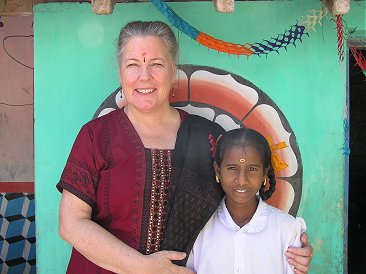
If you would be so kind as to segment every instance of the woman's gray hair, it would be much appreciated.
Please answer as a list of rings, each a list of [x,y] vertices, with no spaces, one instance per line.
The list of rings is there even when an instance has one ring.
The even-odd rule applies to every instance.
[[[176,64],[178,60],[178,53],[179,47],[175,36],[172,30],[166,23],[159,21],[134,21],[128,23],[121,29],[118,40],[118,63],[120,64],[121,57],[123,53],[125,47],[128,42],[131,38],[137,37],[156,36],[162,38],[168,50],[172,63]]]

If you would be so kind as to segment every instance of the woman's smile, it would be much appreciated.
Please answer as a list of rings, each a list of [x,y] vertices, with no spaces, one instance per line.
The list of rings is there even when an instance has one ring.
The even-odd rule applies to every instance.
[[[135,89],[138,93],[147,94],[151,93],[156,89],[151,88],[149,89]]]

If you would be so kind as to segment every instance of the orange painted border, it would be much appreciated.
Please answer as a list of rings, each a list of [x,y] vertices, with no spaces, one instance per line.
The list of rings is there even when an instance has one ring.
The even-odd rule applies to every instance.
[[[0,192],[5,193],[9,192],[22,193],[34,193],[34,182],[0,182]]]

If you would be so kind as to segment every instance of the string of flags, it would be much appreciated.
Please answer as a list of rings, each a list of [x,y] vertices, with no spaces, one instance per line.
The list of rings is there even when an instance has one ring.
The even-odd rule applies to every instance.
[[[291,44],[295,46],[298,41],[302,42],[303,35],[307,34],[305,26],[300,24],[296,23],[283,32],[275,37],[272,37],[259,42],[240,44],[225,41],[218,39],[198,30],[183,19],[178,15],[162,0],[151,0],[152,4],[167,18],[169,22],[179,30],[206,47],[222,52],[238,56],[243,55],[248,57],[254,54],[258,56],[267,55],[271,52],[279,52],[279,49],[284,48]],[[309,22],[313,29],[315,24]],[[310,15],[308,18],[312,18]]]
[[[231,55],[244,56],[248,57],[252,55],[262,56],[266,56],[272,52],[279,52],[280,49],[286,49],[290,45],[296,46],[296,43],[302,43],[302,39],[304,35],[309,36],[309,30],[316,31],[316,25],[322,25],[322,20],[327,17],[330,11],[335,18],[337,33],[337,41],[338,53],[340,62],[344,62],[344,49],[345,35],[344,24],[342,14],[349,12],[350,4],[350,0],[323,0],[323,7],[319,10],[311,10],[307,15],[303,17],[300,23],[296,22],[282,33],[278,34],[274,37],[271,37],[258,42],[249,43],[249,42],[241,44],[225,41],[214,37],[197,29],[191,25],[174,12],[163,0],[151,0],[152,4],[166,17],[169,22],[179,30],[193,39],[202,45],[208,48]]]

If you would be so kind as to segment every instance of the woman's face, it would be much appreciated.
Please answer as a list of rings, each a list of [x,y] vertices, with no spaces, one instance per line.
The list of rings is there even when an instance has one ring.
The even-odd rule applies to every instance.
[[[171,58],[162,38],[155,36],[149,36],[145,37],[135,37],[130,39],[127,43],[121,56],[119,76],[124,95],[128,105],[142,111],[150,111],[158,109],[163,106],[169,105],[169,96],[176,73],[176,66],[171,62]]]
[[[263,162],[257,149],[247,145],[245,148],[237,147],[228,148],[225,153],[220,167],[215,166],[215,171],[219,178],[223,189],[226,194],[226,204],[229,209],[245,206],[249,203],[255,201],[255,197],[267,175],[267,171],[263,166]]]

